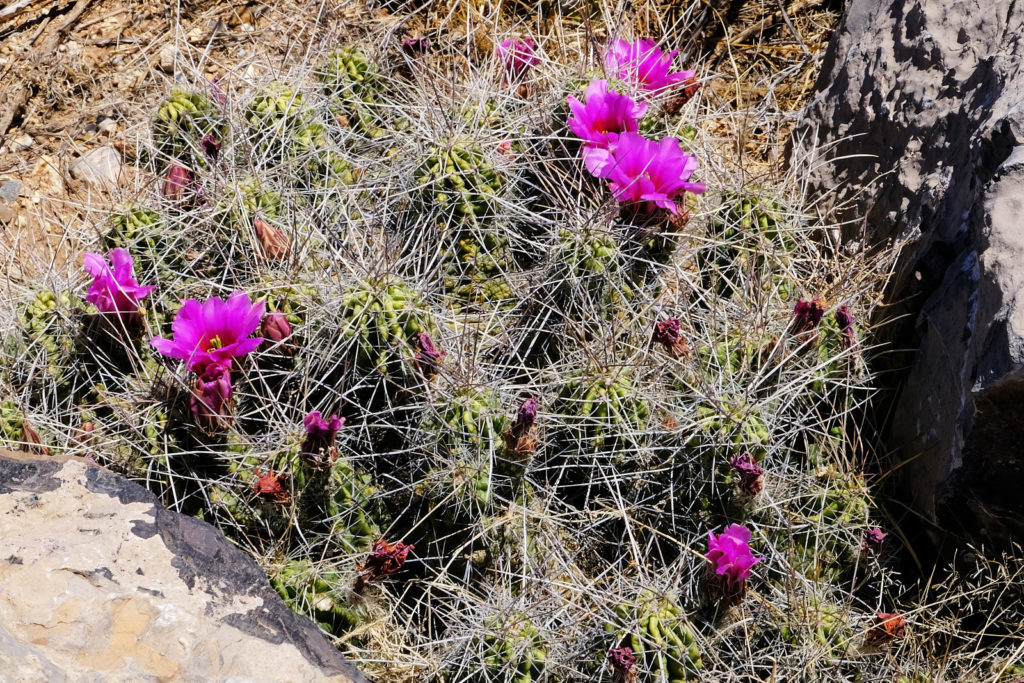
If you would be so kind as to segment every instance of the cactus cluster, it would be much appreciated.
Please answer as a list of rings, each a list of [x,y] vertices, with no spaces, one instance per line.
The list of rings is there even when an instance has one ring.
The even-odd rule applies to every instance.
[[[552,101],[565,96],[522,57],[513,65],[447,44],[416,64],[374,63],[363,50],[345,46],[331,53],[308,81],[308,68],[243,87],[221,105],[176,88],[154,117],[152,171],[164,176],[166,160],[189,167],[192,201],[153,193],[114,213],[104,244],[131,252],[138,285],[155,285],[133,325],[102,327],[78,299],[94,284],[79,272],[61,295],[26,286],[15,321],[3,331],[0,436],[23,439],[23,416],[45,414],[48,444],[80,450],[84,431],[97,459],[148,483],[170,505],[212,521],[264,563],[278,592],[382,678],[497,681],[727,679],[735,670],[765,671],[769,661],[797,661],[816,641],[816,658],[843,658],[852,617],[822,605],[803,623],[785,601],[814,593],[849,599],[844,573],[874,506],[863,480],[846,472],[845,456],[859,446],[844,427],[871,393],[850,311],[867,314],[870,278],[836,265],[835,282],[856,284],[807,329],[794,327],[793,292],[811,298],[817,260],[801,257],[809,234],[793,200],[747,187],[730,195],[713,186],[698,209],[689,195],[625,202],[610,189],[611,179],[586,176],[579,158],[587,143],[566,143],[566,118],[551,124]],[[728,525],[745,530],[746,568],[729,574],[736,602],[692,610],[713,560],[703,557],[709,533]],[[645,100],[657,117],[639,124],[648,135],[707,138],[700,123],[667,111],[673,93],[650,92],[621,78],[612,89]],[[208,133],[229,146],[201,165],[192,150]],[[238,290],[245,296],[239,331],[224,323]],[[766,644],[756,653],[737,644],[741,631]],[[769,484],[755,487],[738,473],[757,469]],[[401,47],[385,41],[373,55],[394,55]],[[873,560],[871,582],[889,570]],[[499,609],[499,594],[515,600],[515,608]]]
[[[611,636],[611,648],[629,648],[634,658],[639,677],[675,683],[688,680],[700,680],[703,665],[702,654],[692,626],[676,601],[671,596],[659,595],[645,588],[633,600],[621,603],[614,608],[615,618],[605,623],[604,631]]]
[[[505,618],[493,617],[485,621],[483,641],[484,645],[484,663],[488,676],[481,676],[479,680],[510,680],[516,683],[531,683],[536,680],[542,680],[546,658],[546,647],[541,633],[524,614],[518,613]]]

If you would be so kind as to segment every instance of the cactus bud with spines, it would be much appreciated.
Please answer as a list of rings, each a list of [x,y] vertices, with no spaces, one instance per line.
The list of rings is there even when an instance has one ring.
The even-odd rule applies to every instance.
[[[670,596],[658,595],[644,588],[634,600],[618,604],[615,609],[615,618],[605,624],[604,631],[612,636],[611,644],[605,641],[600,649],[602,661],[610,647],[630,647],[636,660],[635,667],[640,673],[650,675],[650,680],[677,681],[698,680],[703,666],[702,655],[692,627],[676,601]]]

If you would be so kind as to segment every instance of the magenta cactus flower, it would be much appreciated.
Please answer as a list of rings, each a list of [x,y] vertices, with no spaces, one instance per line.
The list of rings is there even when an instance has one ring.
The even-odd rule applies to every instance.
[[[501,42],[496,48],[496,53],[501,60],[508,74],[513,78],[520,78],[540,62],[540,58],[536,55],[536,45],[531,38],[527,37],[522,39],[512,39]]]
[[[853,324],[853,317],[849,310],[848,306],[844,305],[838,307],[833,315],[834,320],[837,326],[840,330],[843,338],[843,343],[846,348],[852,348],[856,343],[856,339]]]
[[[872,551],[876,552],[880,550],[888,534],[877,527],[869,529],[865,536],[863,544],[864,550]]]
[[[741,487],[750,495],[755,496],[760,493],[763,488],[763,478],[764,470],[759,466],[751,455],[746,453],[734,455],[730,460],[730,465],[739,473]]]
[[[320,411],[311,411],[304,419],[306,436],[301,446],[301,452],[306,462],[316,468],[329,467],[334,461],[337,456],[336,439],[337,433],[345,423],[345,419],[333,414],[325,420]]]
[[[690,182],[689,178],[699,165],[696,158],[682,151],[677,140],[673,138],[666,138],[658,142],[649,141],[638,133],[625,132],[620,135],[611,153],[612,159],[600,176],[609,179],[609,187],[618,201],[635,204],[647,213],[653,213],[656,208],[666,209],[673,214],[677,213],[676,199],[688,191],[697,194],[705,192],[707,187],[702,183]]]
[[[824,316],[825,310],[820,298],[816,298],[810,301],[806,301],[799,298],[795,305],[793,316],[793,324],[794,332],[798,334],[812,332],[816,329]]]
[[[608,150],[617,140],[620,133],[638,131],[638,123],[646,111],[648,105],[635,103],[632,98],[609,90],[608,80],[591,81],[585,92],[585,104],[570,95],[567,100],[571,113],[567,121],[569,128],[591,149]],[[611,159],[610,154],[584,154],[584,160],[592,174],[599,175],[601,167]]]
[[[214,431],[228,427],[231,411],[231,399],[233,392],[230,375],[230,370],[227,366],[216,364],[207,367],[196,380],[190,400],[190,410],[197,425],[207,431]]]
[[[173,339],[155,337],[150,342],[162,355],[187,361],[188,368],[200,374],[213,365],[221,365],[229,369],[233,358],[241,357],[257,349],[263,341],[263,337],[248,337],[259,328],[265,309],[265,304],[262,300],[252,304],[244,291],[236,291],[225,300],[213,296],[202,303],[193,299],[185,300],[172,323]]]
[[[142,286],[134,279],[133,268],[133,257],[125,250],[117,247],[109,252],[110,266],[101,255],[94,253],[86,253],[83,258],[84,268],[93,279],[85,300],[95,305],[101,313],[116,314],[121,317],[137,314],[140,300],[155,290],[157,286]]]
[[[749,546],[751,531],[744,526],[735,524],[726,527],[722,533],[717,535],[709,531],[708,538],[709,549],[707,555],[708,559],[713,563],[715,573],[725,578],[730,586],[734,586],[744,583],[751,573],[751,567],[762,559],[753,556]]]
[[[605,64],[608,74],[633,84],[646,91],[657,92],[682,84],[695,77],[695,70],[669,72],[678,49],[665,54],[652,39],[642,39],[632,42],[619,39],[612,41],[605,55]]]

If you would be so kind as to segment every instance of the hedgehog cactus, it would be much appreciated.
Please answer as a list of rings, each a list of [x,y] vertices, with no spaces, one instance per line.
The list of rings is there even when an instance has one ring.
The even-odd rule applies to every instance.
[[[354,47],[345,47],[331,54],[322,65],[317,76],[323,87],[324,92],[331,100],[337,121],[344,126],[352,126],[354,130],[370,138],[376,138],[385,134],[374,114],[379,111],[378,74],[379,70],[376,65],[370,62],[364,52]]]
[[[418,294],[406,284],[398,280],[372,280],[348,288],[343,295],[341,335],[355,345],[355,357],[358,364],[365,369],[375,370],[393,378],[406,374],[406,369],[414,354],[412,345],[414,335],[433,331],[433,318],[423,305]]]
[[[709,225],[709,239],[712,245],[698,252],[698,263],[707,287],[725,296],[742,289],[743,278],[752,276],[760,280],[762,289],[774,293],[787,300],[792,296],[795,284],[774,272],[783,270],[797,243],[791,227],[787,225],[780,206],[776,200],[729,192],[724,198],[719,212]]]
[[[546,647],[541,633],[524,614],[516,613],[507,618],[493,617],[485,620],[484,627],[487,635],[483,636],[485,668],[493,676],[505,675],[504,680],[511,680],[517,683],[530,683],[544,675],[544,667],[547,656]]]
[[[459,390],[454,397],[445,401],[439,412],[439,421],[444,425],[437,425],[440,429],[440,438],[445,454],[453,454],[465,451],[487,455],[496,452],[501,447],[502,437],[507,421],[504,410],[493,391],[474,387],[466,387]],[[424,427],[429,431],[433,431],[435,420],[430,419]]]
[[[210,99],[199,93],[191,92],[179,87],[174,87],[169,95],[159,106],[152,120],[152,128],[154,144],[159,154],[166,159],[181,159],[187,152],[197,162],[203,160],[202,140],[208,135],[220,141],[228,131],[219,109]]]
[[[23,439],[23,426],[24,422],[20,411],[14,401],[8,399],[0,402],[0,437],[9,444],[14,443],[20,443]]]
[[[56,378],[60,378],[66,370],[70,370],[66,357],[73,353],[75,333],[70,327],[72,308],[77,302],[67,290],[56,294],[50,291],[43,291],[36,294],[32,300],[24,306],[19,317],[25,339],[31,349],[40,350],[45,353],[48,368],[51,375]]]
[[[764,458],[770,439],[770,434],[763,420],[754,407],[747,404],[740,398],[724,397],[712,404],[705,404],[697,407],[697,420],[700,428],[690,438],[687,443],[691,446],[709,448],[713,461],[724,469],[732,455],[741,452],[750,453],[757,462]]]
[[[819,478],[819,486],[802,496],[798,521],[793,523],[791,556],[794,568],[813,580],[835,581],[851,568],[861,548],[863,537],[870,524],[870,512],[873,507],[871,497],[862,477],[855,475],[840,475],[822,467]],[[776,544],[785,550],[789,546],[790,532],[781,532]]]
[[[491,216],[495,212],[496,197],[502,190],[503,180],[479,146],[467,140],[453,139],[431,145],[416,175],[418,183],[428,201],[446,212],[451,211],[460,219],[472,222]]]
[[[508,245],[508,238],[497,231],[488,230],[480,234],[468,231],[458,237],[456,243],[445,252],[444,288],[465,304],[479,304],[485,302],[507,301],[511,298],[512,292],[505,274],[513,268],[514,264]]]
[[[629,647],[636,659],[635,667],[652,680],[675,682],[700,678],[700,671],[703,667],[702,656],[691,626],[675,600],[669,596],[658,596],[646,589],[638,595],[636,600],[618,605],[615,609],[616,619],[605,624],[605,632],[613,636],[610,647]],[[607,652],[607,646],[601,653]]]
[[[344,635],[367,621],[370,617],[370,606],[363,598],[352,593],[340,572],[329,569],[320,570],[308,560],[293,560],[286,563],[271,575],[271,583],[293,610],[310,616],[321,629],[335,635]]]
[[[601,370],[594,370],[568,378],[561,389],[556,410],[565,417],[569,444],[582,453],[606,450],[618,450],[630,445],[635,446],[643,443],[643,436],[648,431],[651,414],[650,406],[643,396],[634,374],[623,368],[609,368]]]

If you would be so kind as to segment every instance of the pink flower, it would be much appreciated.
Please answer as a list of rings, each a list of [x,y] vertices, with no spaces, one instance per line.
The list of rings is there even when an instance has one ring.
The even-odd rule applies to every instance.
[[[682,151],[677,140],[673,138],[666,138],[658,142],[649,141],[637,133],[623,132],[611,152],[611,159],[598,176],[609,179],[609,187],[618,201],[633,203],[641,206],[649,213],[653,213],[655,207],[666,209],[674,214],[678,212],[674,200],[687,191],[697,194],[707,191],[703,183],[690,182],[689,178],[698,166],[697,159]]]
[[[838,307],[833,315],[835,323],[842,333],[844,346],[851,349],[856,343],[856,338],[853,326],[853,317],[849,310],[848,306],[843,305]]]
[[[329,467],[337,457],[336,440],[337,433],[346,421],[333,413],[326,421],[319,411],[311,411],[304,419],[304,424],[306,431],[306,436],[301,446],[301,451],[305,462],[315,468],[322,468]]]
[[[763,478],[764,471],[756,462],[751,455],[746,453],[741,455],[734,455],[729,461],[731,466],[739,473],[742,487],[749,495],[756,496],[763,488]]]
[[[514,78],[520,78],[529,70],[540,62],[540,58],[535,53],[536,46],[533,40],[528,37],[521,40],[517,39],[510,39],[499,44],[496,49],[496,53],[502,61],[507,72]]]
[[[621,132],[638,132],[638,122],[643,116],[647,108],[647,104],[638,104],[629,97],[608,90],[608,80],[594,80],[587,88],[585,93],[586,105],[570,95],[567,99],[571,113],[567,121],[569,128],[592,149],[608,150],[617,140]],[[591,174],[597,175],[610,158],[610,154],[584,154],[584,160]]]
[[[189,369],[201,374],[210,366],[221,365],[230,370],[232,358],[241,357],[255,350],[263,341],[263,337],[248,337],[259,327],[266,307],[262,300],[252,304],[244,291],[236,291],[225,300],[212,296],[203,303],[193,299],[185,300],[172,323],[173,339],[157,337],[151,340],[151,344],[162,354],[169,357],[185,360]]]
[[[877,527],[868,530],[863,543],[863,547],[865,550],[876,551],[880,550],[888,534]]]
[[[712,561],[716,574],[726,577],[730,585],[736,585],[744,582],[751,575],[750,568],[762,558],[755,558],[749,547],[749,542],[751,538],[751,531],[743,525],[729,525],[719,536],[709,531],[708,538],[709,550],[707,554],[708,559]]]
[[[808,332],[813,332],[823,318],[825,310],[820,298],[816,298],[810,301],[800,299],[795,303],[793,321],[794,332],[798,334]]]
[[[141,286],[133,277],[133,259],[125,249],[115,248],[108,253],[112,267],[108,266],[106,261],[101,255],[94,253],[86,253],[83,258],[85,271],[94,278],[86,297],[87,301],[96,305],[101,313],[116,313],[120,316],[137,313],[140,300],[155,290],[157,286]]]
[[[212,365],[207,367],[197,379],[190,400],[190,410],[198,426],[207,431],[213,431],[227,427],[231,411],[231,399],[233,392],[231,383],[229,367],[221,365]]]
[[[648,91],[659,91],[684,83],[695,76],[695,70],[670,73],[673,59],[678,50],[665,54],[652,39],[641,39],[631,43],[623,40],[613,40],[605,56],[605,65],[609,75],[626,81]]]

